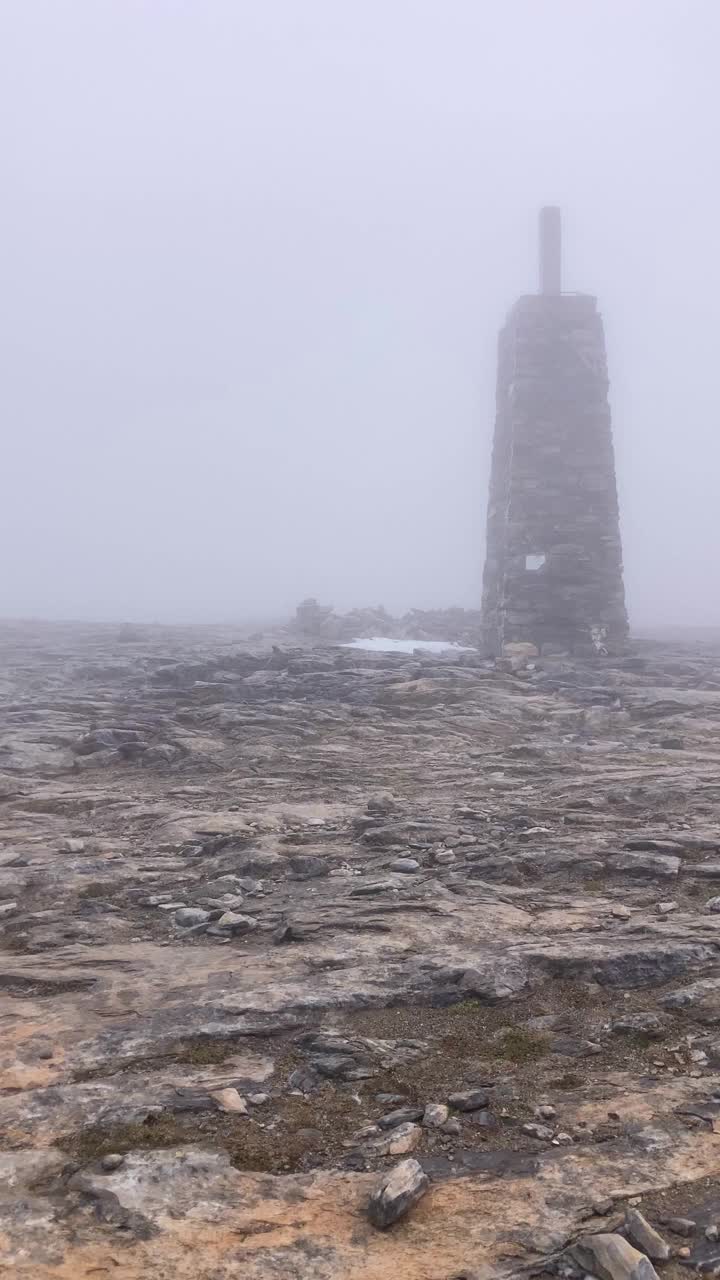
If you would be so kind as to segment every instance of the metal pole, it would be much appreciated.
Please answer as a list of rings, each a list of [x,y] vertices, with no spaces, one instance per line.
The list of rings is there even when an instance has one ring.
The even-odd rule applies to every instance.
[[[561,212],[559,207],[548,206],[541,209],[539,225],[540,265],[540,293],[544,295],[559,295],[561,291]]]

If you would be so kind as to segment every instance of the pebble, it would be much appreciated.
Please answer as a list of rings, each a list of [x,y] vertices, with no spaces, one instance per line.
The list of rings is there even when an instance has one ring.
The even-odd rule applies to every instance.
[[[253,1106],[261,1106],[266,1104],[270,1099],[270,1094],[259,1092],[249,1095],[248,1100]]]
[[[401,857],[394,860],[389,866],[390,871],[401,873],[413,873],[419,870],[421,865],[420,862],[415,859],[407,857]]]
[[[61,843],[60,848],[60,852],[72,854],[79,854],[85,851],[85,840],[78,838],[65,838]]]
[[[400,1125],[419,1120],[423,1117],[423,1108],[419,1107],[405,1106],[390,1112],[384,1115],[379,1119],[378,1124],[381,1129],[393,1129]]]
[[[448,1122],[449,1114],[449,1108],[445,1104],[433,1103],[428,1103],[425,1108],[422,1118],[422,1123],[425,1127],[436,1128],[442,1128]]]
[[[386,1155],[405,1155],[414,1150],[418,1146],[422,1133],[420,1126],[413,1123],[406,1123],[398,1126],[388,1134],[385,1138],[380,1140],[377,1146],[378,1153]]]
[[[393,794],[389,791],[379,791],[371,796],[368,801],[366,807],[366,813],[373,815],[386,815],[394,812],[397,807],[397,803]]]
[[[640,1033],[651,1039],[660,1039],[664,1037],[665,1033],[664,1025],[661,1019],[656,1013],[644,1011],[614,1019],[611,1023],[611,1031],[615,1034],[629,1034]]]
[[[555,1107],[549,1104],[541,1104],[535,1108],[535,1112],[534,1113],[537,1118],[548,1120],[556,1118],[557,1113]]]
[[[549,1141],[553,1139],[553,1130],[546,1126],[534,1123],[527,1123],[522,1126],[522,1132],[538,1140]]]
[[[247,1114],[247,1105],[245,1100],[234,1087],[229,1087],[211,1092],[209,1096],[215,1101],[221,1111],[229,1113]]]
[[[165,911],[175,911],[186,908],[186,903],[181,900],[174,900],[161,903],[158,904],[158,909]]]
[[[705,1236],[709,1241],[716,1242],[720,1237],[720,1229],[717,1224],[710,1224],[705,1230]]]
[[[207,922],[210,918],[210,913],[200,908],[192,907],[180,907],[175,914],[175,922],[178,926],[185,927],[193,926]]]
[[[124,1155],[117,1153],[109,1153],[101,1158],[101,1167],[104,1172],[112,1172],[122,1167],[125,1161]]]
[[[451,850],[440,850],[434,854],[434,862],[438,865],[449,865],[455,861],[455,853]]]
[[[694,1233],[697,1224],[696,1221],[681,1217],[670,1217],[665,1219],[665,1224],[669,1230],[678,1235],[688,1237]]]
[[[326,877],[329,873],[330,867],[324,859],[313,855],[294,855],[289,860],[289,867],[294,877],[301,880],[306,880]]]
[[[244,899],[243,895],[239,894],[225,894],[220,898],[207,897],[202,899],[207,906],[214,908],[225,910],[236,910],[243,905]]]
[[[631,916],[631,910],[626,906],[620,904],[611,908],[611,915],[615,918],[623,920],[628,920]]]
[[[448,1099],[449,1106],[457,1110],[467,1112],[477,1110],[488,1106],[490,1102],[489,1094],[483,1090],[469,1090],[471,1091],[458,1092],[451,1094]]]
[[[457,1136],[461,1134],[462,1128],[460,1121],[454,1117],[450,1117],[442,1126],[441,1131],[445,1134],[451,1136]]]
[[[257,927],[257,921],[252,917],[231,911],[227,911],[218,919],[217,924],[218,928],[231,931],[233,934],[250,932]]]
[[[11,915],[17,909],[18,905],[17,901],[12,901],[0,904],[0,918]]]
[[[385,1176],[371,1196],[367,1210],[369,1220],[376,1228],[385,1229],[407,1213],[425,1194],[429,1186],[429,1180],[419,1163],[412,1158],[399,1163]]]
[[[668,915],[678,909],[678,903],[673,901],[657,902],[656,909],[657,914],[664,916]]]
[[[720,896],[716,896],[706,901],[706,909],[714,913],[720,912]]]

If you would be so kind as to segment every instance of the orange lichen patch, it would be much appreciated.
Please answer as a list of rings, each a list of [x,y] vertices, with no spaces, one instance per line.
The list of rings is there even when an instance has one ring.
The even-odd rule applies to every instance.
[[[106,1274],[126,1280],[207,1280],[242,1275],[243,1280],[265,1280],[283,1268],[299,1280],[334,1274],[346,1280],[432,1280],[469,1267],[482,1278],[492,1276],[500,1262],[513,1257],[528,1262],[561,1245],[579,1229],[590,1205],[599,1197],[635,1194],[714,1175],[720,1163],[720,1137],[698,1131],[666,1135],[655,1151],[626,1152],[619,1187],[617,1153],[610,1149],[569,1149],[542,1164],[534,1178],[464,1178],[436,1184],[406,1219],[384,1232],[376,1231],[365,1218],[365,1204],[378,1175],[323,1173],[282,1178],[218,1168],[183,1208],[169,1204],[157,1209],[163,1165],[142,1170],[106,1178],[101,1185],[134,1208],[149,1213],[159,1234],[126,1246],[115,1235],[69,1247],[60,1261],[27,1263],[11,1249],[4,1256],[16,1280],[80,1280]]]

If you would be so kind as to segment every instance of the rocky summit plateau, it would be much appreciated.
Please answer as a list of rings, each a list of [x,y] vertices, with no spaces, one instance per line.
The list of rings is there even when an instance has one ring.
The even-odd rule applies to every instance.
[[[495,661],[466,648],[445,653],[363,651],[295,629],[116,627],[5,623],[0,628],[0,874],[1,1024],[0,1274],[30,1280],[459,1280],[546,1275],[621,1280],[720,1274],[720,638],[679,632],[636,639],[622,655],[536,657],[526,645]]]

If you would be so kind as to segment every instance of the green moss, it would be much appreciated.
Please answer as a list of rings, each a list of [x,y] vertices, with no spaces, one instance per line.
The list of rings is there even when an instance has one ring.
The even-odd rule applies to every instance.
[[[100,1159],[106,1154],[118,1152],[122,1154],[134,1149],[162,1148],[192,1141],[171,1113],[162,1112],[159,1116],[154,1116],[141,1123],[131,1123],[106,1127],[92,1126],[83,1129],[71,1137],[57,1144],[81,1163]]]
[[[165,1059],[175,1062],[196,1065],[210,1065],[222,1063],[236,1051],[236,1045],[226,1039],[221,1040],[199,1037],[195,1037],[179,1043],[176,1047],[169,1052]]]
[[[79,892],[79,897],[86,898],[101,898],[110,894],[113,886],[111,882],[91,881],[82,888]]]
[[[179,1042],[161,1054],[127,1060],[119,1064],[108,1065],[75,1072],[74,1077],[75,1082],[83,1082],[116,1075],[127,1072],[161,1069],[171,1064],[184,1064],[200,1066],[221,1064],[236,1051],[236,1046],[233,1041],[226,1039],[214,1039],[202,1037],[195,1037]]]
[[[548,1038],[541,1034],[517,1028],[512,1028],[503,1033],[497,1048],[498,1056],[508,1059],[516,1063],[522,1063],[536,1060],[546,1055],[549,1050]]]
[[[452,1017],[466,1018],[472,1016],[477,1016],[480,1011],[481,1006],[477,1000],[467,999],[448,1007],[448,1014]]]
[[[576,1073],[571,1072],[567,1072],[556,1079],[549,1082],[551,1088],[562,1090],[566,1089],[570,1090],[582,1087],[584,1083],[584,1079]]]

